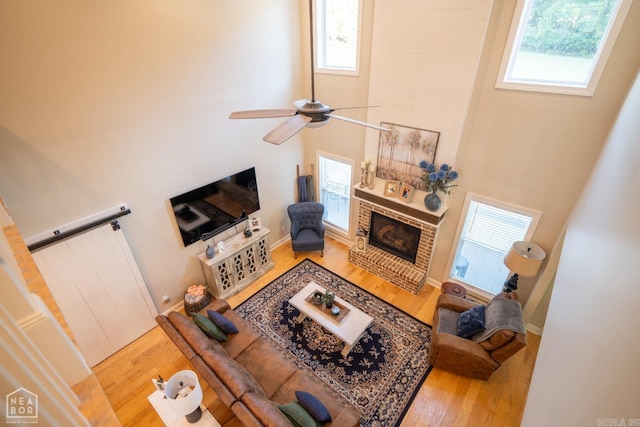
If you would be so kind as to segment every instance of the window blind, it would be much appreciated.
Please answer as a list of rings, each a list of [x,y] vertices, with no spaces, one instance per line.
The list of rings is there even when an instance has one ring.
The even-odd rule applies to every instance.
[[[503,261],[513,242],[523,240],[532,221],[532,217],[494,206],[471,200],[466,215],[454,262],[452,268],[451,275],[487,292],[494,295],[501,291],[509,272]]]

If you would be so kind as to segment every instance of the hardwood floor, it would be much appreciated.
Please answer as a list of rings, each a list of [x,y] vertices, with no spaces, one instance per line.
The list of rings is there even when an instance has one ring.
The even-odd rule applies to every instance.
[[[540,342],[540,336],[529,333],[527,346],[498,369],[488,381],[473,380],[448,373],[434,368],[416,396],[402,423],[402,427],[423,426],[519,426]],[[150,380],[161,375],[166,379],[179,370],[192,368],[190,364],[158,326],[95,367],[94,372],[105,392],[123,426],[163,426],[163,424],[146,398],[155,390]],[[418,295],[413,295],[347,262],[348,246],[327,237],[324,258],[318,253],[308,253],[309,258],[428,324],[432,323],[433,312],[440,290],[427,285]],[[294,259],[288,242],[271,252],[276,267],[245,289],[227,300],[234,308],[251,295],[300,262],[303,258]],[[204,394],[204,403],[223,427],[233,427],[241,425],[230,410],[225,407],[205,382],[201,381]]]

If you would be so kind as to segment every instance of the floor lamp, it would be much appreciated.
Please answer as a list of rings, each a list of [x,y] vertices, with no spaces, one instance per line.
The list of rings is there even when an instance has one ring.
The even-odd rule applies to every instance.
[[[546,255],[543,249],[537,245],[531,242],[522,241],[518,241],[514,243],[504,259],[505,264],[513,274],[505,283],[503,291],[507,293],[511,293],[517,289],[518,276],[531,277],[536,275]]]

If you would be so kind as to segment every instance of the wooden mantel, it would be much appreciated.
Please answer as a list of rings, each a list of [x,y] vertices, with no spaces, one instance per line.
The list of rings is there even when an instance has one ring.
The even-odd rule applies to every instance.
[[[447,208],[444,204],[438,211],[434,212],[428,211],[424,205],[423,200],[427,193],[420,190],[415,190],[409,203],[404,202],[402,199],[398,198],[384,196],[385,179],[376,178],[374,182],[373,188],[362,187],[358,184],[354,185],[354,195],[355,197],[404,214],[430,224],[437,225],[444,219]]]

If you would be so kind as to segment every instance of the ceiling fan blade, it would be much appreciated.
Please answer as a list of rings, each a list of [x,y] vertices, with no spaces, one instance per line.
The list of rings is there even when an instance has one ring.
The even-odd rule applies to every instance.
[[[357,120],[345,117],[332,114],[326,114],[324,115],[330,117],[334,118],[348,122],[375,129],[382,131],[391,131],[391,129],[371,124]]]
[[[263,140],[270,143],[278,145],[282,143],[293,136],[305,127],[308,123],[312,121],[313,118],[299,114],[290,118],[279,125],[266,135],[264,136]]]
[[[296,114],[297,110],[285,109],[263,109],[261,110],[251,110],[234,112],[228,117],[231,119],[245,119],[266,118],[270,118],[285,117],[292,116]]]

